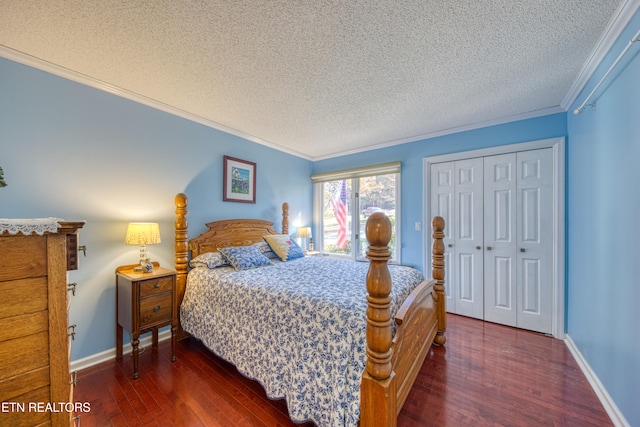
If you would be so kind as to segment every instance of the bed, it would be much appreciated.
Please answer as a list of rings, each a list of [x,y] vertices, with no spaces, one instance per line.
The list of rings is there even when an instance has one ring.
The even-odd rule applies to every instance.
[[[207,230],[194,239],[188,240],[187,197],[181,193],[175,197],[175,255],[181,328],[202,342],[218,356],[234,364],[241,373],[260,382],[269,398],[286,398],[291,419],[296,422],[312,421],[321,426],[395,426],[398,414],[432,344],[444,345],[446,327],[444,281],[444,220],[437,216],[433,221],[433,262],[432,279],[425,280],[421,273],[412,268],[388,264],[390,254],[387,245],[391,237],[391,223],[383,213],[373,213],[367,223],[368,263],[304,256],[284,261],[273,255],[265,244],[265,236],[288,235],[288,204],[283,204],[281,233],[276,232],[271,221],[248,219],[225,220],[206,223]],[[228,254],[239,247],[255,247],[272,262],[263,266],[237,270],[238,264],[224,265],[224,261],[233,258],[219,256],[220,251]]]

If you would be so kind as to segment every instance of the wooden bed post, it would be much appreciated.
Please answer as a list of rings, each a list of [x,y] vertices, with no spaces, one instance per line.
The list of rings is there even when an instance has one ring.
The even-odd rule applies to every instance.
[[[188,227],[187,212],[188,198],[183,192],[176,195],[174,200],[176,208],[175,231],[175,268],[177,272],[176,280],[177,290],[178,308],[180,306],[184,297],[188,268]],[[181,324],[179,324],[178,335],[178,340],[188,336],[182,329]]]
[[[373,213],[366,224],[366,236],[369,243],[367,254],[370,264],[366,279],[367,295],[367,324],[366,328],[367,350],[367,359],[365,372],[363,376],[361,388],[361,413],[360,424],[365,427],[372,426],[380,426],[395,427],[397,422],[396,403],[396,386],[392,369],[392,346],[391,290],[391,277],[386,263],[392,257],[388,247],[392,230],[391,223],[387,216],[381,213]]]
[[[433,231],[432,266],[432,278],[438,282],[434,285],[435,297],[437,305],[438,330],[435,338],[434,343],[438,345],[444,345],[446,341],[445,333],[446,329],[446,298],[444,282],[445,277],[444,254],[445,250],[444,245],[444,233],[445,221],[441,216],[435,216],[432,222]]]
[[[364,427],[396,427],[398,414],[408,391],[411,387],[428,349],[430,342],[421,351],[393,354],[397,350],[392,341],[392,323],[390,303],[391,278],[387,263],[391,256],[388,246],[392,230],[390,221],[383,213],[373,213],[366,225],[366,236],[370,245],[367,252],[370,265],[366,280],[367,292],[367,360],[361,386],[361,404],[360,425]],[[435,303],[434,313],[436,322],[431,336],[435,344],[442,346],[445,342],[446,320],[444,274],[444,219],[436,216],[433,220],[433,253],[432,278],[422,283],[417,289],[424,288],[428,293],[421,297],[415,296],[408,310],[403,303],[401,318],[397,319],[399,327],[397,334],[402,334],[405,340],[404,352],[412,345],[417,344],[413,340],[420,336],[411,331],[411,323],[426,321],[425,310],[429,305],[413,304],[420,301],[426,302],[432,299]],[[423,327],[430,326],[427,321]]]
[[[289,233],[288,227],[289,223],[288,222],[288,216],[289,206],[287,202],[282,203],[282,234],[284,235],[288,235]]]

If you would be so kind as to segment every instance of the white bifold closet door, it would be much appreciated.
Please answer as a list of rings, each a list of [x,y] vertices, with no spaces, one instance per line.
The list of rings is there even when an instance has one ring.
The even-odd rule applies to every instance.
[[[434,164],[431,168],[432,217],[440,214],[445,220],[446,227],[445,238],[445,273],[448,311],[466,316],[483,319],[483,274],[483,157],[458,161]]]
[[[552,277],[553,248],[552,243],[552,149],[535,150],[433,164],[431,168],[431,215],[442,215],[447,222],[446,239],[447,310],[453,313],[551,334],[553,312]]]

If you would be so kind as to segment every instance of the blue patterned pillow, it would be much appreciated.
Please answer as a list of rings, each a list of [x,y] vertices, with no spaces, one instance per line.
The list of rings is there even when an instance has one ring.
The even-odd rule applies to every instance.
[[[286,261],[305,256],[304,255],[302,248],[287,235],[268,235],[263,237],[271,248],[282,261]]]
[[[215,268],[225,266],[230,266],[229,262],[221,253],[217,252],[207,252],[196,257],[189,261],[189,265],[193,268],[200,267]]]
[[[272,262],[253,246],[239,246],[237,247],[233,247],[219,248],[219,252],[229,261],[234,268],[238,271],[269,265],[272,265]]]

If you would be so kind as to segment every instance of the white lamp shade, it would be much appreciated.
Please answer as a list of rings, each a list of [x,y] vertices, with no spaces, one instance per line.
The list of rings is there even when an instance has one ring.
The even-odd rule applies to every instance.
[[[300,227],[298,230],[298,237],[301,238],[307,238],[311,237],[311,228],[309,227]]]
[[[161,241],[158,223],[129,223],[125,239],[125,244],[138,245],[148,245],[161,243]]]

